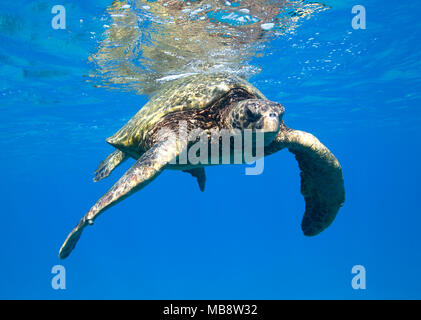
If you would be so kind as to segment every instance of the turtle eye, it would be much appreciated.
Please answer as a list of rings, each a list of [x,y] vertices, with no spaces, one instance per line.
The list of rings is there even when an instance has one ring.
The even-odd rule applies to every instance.
[[[254,122],[258,121],[261,117],[261,115],[260,113],[256,113],[255,110],[251,110],[248,106],[246,109],[246,115],[248,118],[250,122]]]

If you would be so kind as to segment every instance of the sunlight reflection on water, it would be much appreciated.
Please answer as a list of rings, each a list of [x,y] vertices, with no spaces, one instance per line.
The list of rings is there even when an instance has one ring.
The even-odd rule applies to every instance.
[[[116,86],[120,89],[134,90],[139,93],[151,93],[159,88],[160,83],[193,73],[228,71],[247,78],[259,72],[259,68],[249,63],[252,56],[263,55],[270,39],[292,32],[302,20],[316,13],[328,9],[326,5],[308,1],[267,1],[261,0],[257,1],[245,0],[239,2],[219,1],[198,1],[160,0],[154,2],[137,0],[139,1],[116,1],[107,10],[109,15],[105,31],[97,52],[90,57],[96,66],[90,75],[99,86],[111,87]]]

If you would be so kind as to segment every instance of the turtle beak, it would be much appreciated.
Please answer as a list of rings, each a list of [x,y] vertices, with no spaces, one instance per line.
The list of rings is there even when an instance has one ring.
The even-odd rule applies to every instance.
[[[282,119],[284,112],[284,108],[281,104],[274,102],[270,102],[267,106],[266,108],[268,109],[257,123],[256,125],[256,129],[260,129],[264,131],[266,133],[274,133],[276,134],[279,130]]]
[[[280,104],[272,101],[268,107],[268,112],[260,119],[258,125],[257,123],[257,128],[263,130],[265,137],[265,145],[269,144],[274,140],[280,129],[284,112],[284,107]]]
[[[256,126],[257,129],[261,129],[266,133],[277,133],[279,129],[280,125],[280,120],[278,114],[274,113],[270,113],[268,116],[262,117],[259,121]]]

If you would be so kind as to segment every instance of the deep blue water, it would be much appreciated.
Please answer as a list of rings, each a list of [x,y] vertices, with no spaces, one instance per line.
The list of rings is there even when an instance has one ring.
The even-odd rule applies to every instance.
[[[269,99],[281,102],[286,108],[285,120],[290,127],[311,132],[333,151],[341,163],[345,177],[346,201],[333,224],[318,236],[309,238],[302,235],[300,224],[304,207],[297,164],[290,152],[282,151],[265,159],[265,172],[258,176],[244,176],[244,166],[223,166],[207,168],[207,189],[203,194],[189,175],[173,171],[165,172],[149,186],[109,210],[85,233],[73,254],[63,262],[57,258],[58,250],[69,231],[94,203],[132,163],[127,162],[103,182],[92,183],[92,172],[112,149],[104,140],[118,130],[148,99],[135,93],[94,87],[84,79],[91,67],[87,60],[98,44],[91,32],[101,33],[103,23],[93,17],[101,17],[110,1],[77,1],[67,3],[67,30],[53,30],[50,26],[52,1],[21,1],[0,4],[0,150],[1,178],[0,299],[92,299],[114,298],[161,299],[390,299],[421,299],[421,245],[420,236],[421,212],[419,207],[421,92],[421,5],[415,1],[364,0],[360,1],[331,1],[333,8],[306,19],[292,36],[275,38],[271,45],[273,52],[253,61],[263,71],[250,79]],[[360,3],[367,8],[367,30],[353,30],[351,7]],[[366,269],[367,289],[355,291],[351,285],[353,265],[363,265]],[[66,267],[66,290],[53,290],[51,268],[58,263]]]

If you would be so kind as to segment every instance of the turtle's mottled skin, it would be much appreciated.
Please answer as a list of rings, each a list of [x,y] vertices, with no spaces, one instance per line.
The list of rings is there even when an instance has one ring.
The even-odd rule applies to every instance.
[[[344,201],[344,185],[341,167],[334,155],[311,134],[286,127],[282,119],[285,108],[278,103],[267,100],[261,92],[246,81],[231,74],[201,74],[186,77],[165,85],[143,108],[116,133],[106,141],[117,149],[103,161],[95,173],[94,182],[106,177],[120,164],[130,157],[136,160],[135,164],[122,176],[104,196],[99,199],[68,236],[60,250],[59,257],[66,258],[73,249],[81,235],[83,229],[90,224],[104,211],[150,183],[165,169],[181,170],[189,173],[198,180],[200,190],[204,190],[206,177],[204,167],[209,164],[178,163],[179,156],[190,149],[192,143],[173,135],[174,131],[183,136],[200,129],[204,134],[210,145],[220,142],[211,140],[212,131],[223,129],[242,133],[249,130],[264,132],[264,156],[269,155],[285,148],[294,153],[301,169],[302,192],[305,199],[306,209],[302,223],[303,234],[311,236],[318,234],[331,224]]]
[[[219,74],[211,74],[209,75],[193,75],[168,84],[143,107],[116,133],[105,141],[117,148],[132,149],[137,152],[139,145],[144,151],[150,147],[151,132],[158,128],[162,127],[163,123],[157,124],[170,114],[174,115],[178,112],[187,111],[199,111],[204,109],[230,91],[234,89],[245,92],[247,96],[254,97],[258,99],[265,99],[264,95],[258,90],[244,80],[233,75]],[[184,120],[191,120],[189,117]]]

